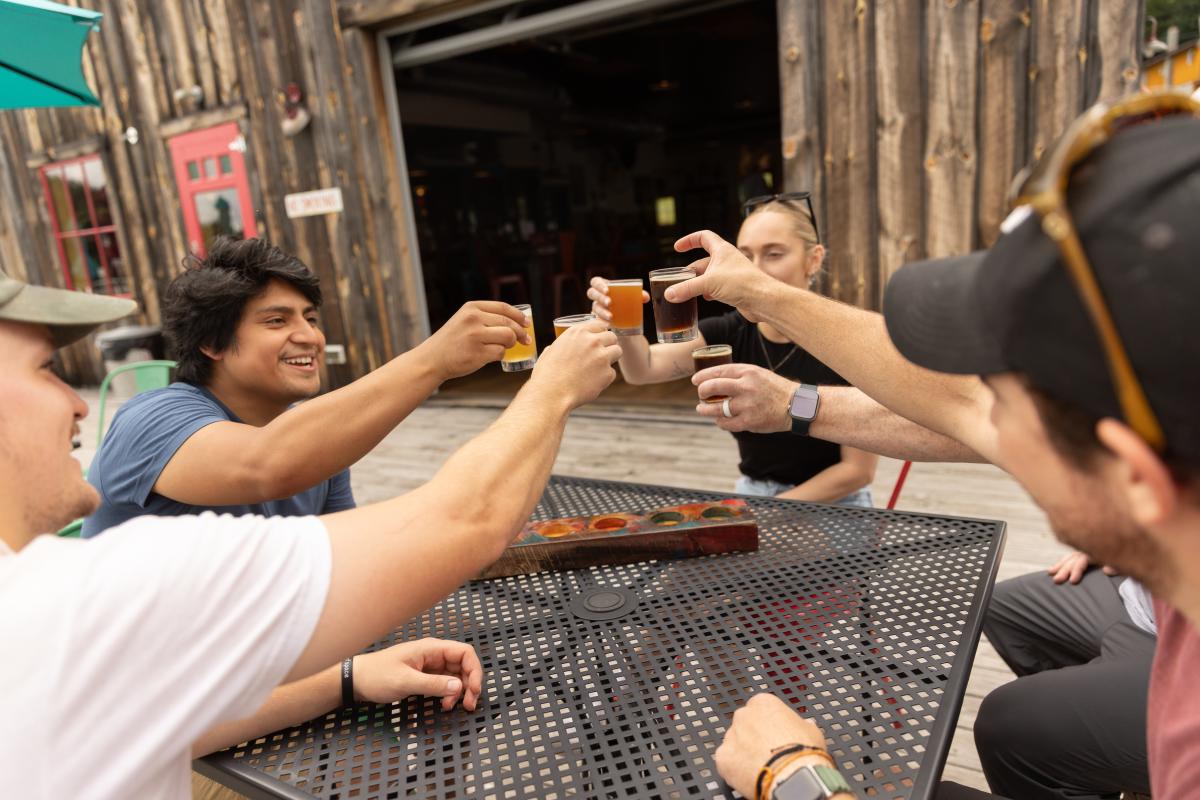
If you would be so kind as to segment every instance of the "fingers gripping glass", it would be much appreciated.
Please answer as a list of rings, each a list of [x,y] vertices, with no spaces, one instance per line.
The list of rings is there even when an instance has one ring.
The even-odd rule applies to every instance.
[[[1027,205],[1040,216],[1043,230],[1057,245],[1070,277],[1099,336],[1125,421],[1160,454],[1166,449],[1165,435],[1138,379],[1072,220],[1066,201],[1068,183],[1073,168],[1100,146],[1128,127],[1172,116],[1188,115],[1200,118],[1200,103],[1174,91],[1141,95],[1110,105],[1096,105],[1078,118],[1036,164],[1019,174],[1013,184],[1013,207]]]
[[[776,201],[789,204],[803,202],[806,206],[807,212],[813,226],[813,230],[818,244],[822,242],[811,199],[811,192],[789,192],[780,194],[756,196],[745,201],[742,206],[743,217],[749,216],[754,209],[765,204]]]

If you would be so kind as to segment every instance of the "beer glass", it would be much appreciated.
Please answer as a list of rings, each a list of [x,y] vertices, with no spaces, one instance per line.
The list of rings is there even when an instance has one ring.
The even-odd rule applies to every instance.
[[[535,365],[537,357],[536,342],[535,342],[531,307],[528,303],[513,306],[525,315],[525,329],[530,341],[527,345],[518,341],[504,352],[501,361],[502,370],[508,372],[516,372],[530,369]]]
[[[714,366],[732,363],[732,349],[730,345],[714,345],[693,350],[692,355],[695,372]],[[728,395],[713,395],[702,400],[707,403],[719,403],[728,398]]]
[[[666,290],[671,286],[696,277],[696,273],[690,267],[656,269],[650,272],[650,292],[659,343],[670,343],[690,341],[697,338],[697,303],[695,297],[682,303],[673,303],[666,300],[664,295]]]
[[[592,320],[597,318],[592,314],[579,314],[559,317],[553,320],[554,331],[556,339],[563,334],[568,327]]]
[[[614,333],[624,336],[633,335],[643,335],[643,320],[642,301],[643,283],[642,279],[621,279],[608,282],[607,289],[610,300],[609,310],[612,314],[611,328]]]

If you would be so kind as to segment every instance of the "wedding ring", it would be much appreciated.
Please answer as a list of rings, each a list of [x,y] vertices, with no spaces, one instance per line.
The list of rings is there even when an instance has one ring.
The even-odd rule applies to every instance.
[[[730,403],[730,398],[725,398],[722,402],[721,406],[723,415],[727,418],[731,418],[735,415],[731,412]]]

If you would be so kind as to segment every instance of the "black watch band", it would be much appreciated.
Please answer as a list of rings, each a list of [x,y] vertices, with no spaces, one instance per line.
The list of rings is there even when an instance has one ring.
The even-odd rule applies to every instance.
[[[342,663],[341,672],[341,683],[342,705],[348,708],[352,707],[356,704],[355,700],[353,678],[353,657],[345,659]]]
[[[810,427],[816,415],[820,400],[817,385],[801,383],[793,396],[789,401],[788,413],[791,423],[791,433],[803,436],[808,436]],[[796,417],[793,412],[796,402],[796,395],[802,392],[810,392],[813,398],[812,415],[807,417]]]

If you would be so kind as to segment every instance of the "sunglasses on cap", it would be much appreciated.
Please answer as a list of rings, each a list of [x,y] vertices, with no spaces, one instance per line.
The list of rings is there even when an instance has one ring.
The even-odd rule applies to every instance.
[[[1040,219],[1042,231],[1056,243],[1071,280],[1098,334],[1125,422],[1160,454],[1166,450],[1165,434],[1136,374],[1067,207],[1067,190],[1072,170],[1098,148],[1126,129],[1165,118],[1183,115],[1200,118],[1200,103],[1185,94],[1174,91],[1162,91],[1130,97],[1115,103],[1094,106],[1075,121],[1038,162],[1016,175],[1010,195],[1012,207],[1028,206]]]

